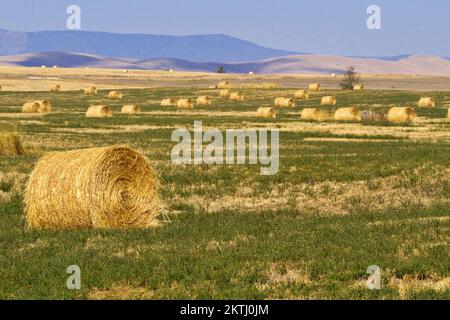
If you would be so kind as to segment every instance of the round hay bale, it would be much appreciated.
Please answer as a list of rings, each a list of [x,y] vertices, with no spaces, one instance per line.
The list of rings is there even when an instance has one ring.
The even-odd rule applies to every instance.
[[[358,91],[364,90],[364,85],[362,84],[357,84],[353,86],[353,90]]]
[[[130,105],[124,105],[121,110],[121,113],[124,114],[135,115],[141,113],[141,108],[137,105],[132,104]]]
[[[32,172],[26,188],[24,197],[26,222],[29,228],[42,229],[106,228],[112,229],[144,228],[158,225],[157,217],[161,208],[158,192],[159,183],[156,173],[144,156],[126,146],[113,146],[107,147],[49,153],[41,158]]]
[[[337,109],[334,115],[334,120],[339,121],[345,121],[360,122],[361,120],[361,114],[358,108],[354,107],[350,107],[346,108],[341,108]]]
[[[418,107],[425,108],[431,108],[435,107],[435,99],[431,97],[423,97],[419,100],[418,105]]]
[[[231,88],[231,83],[230,85],[229,81],[222,81],[218,83],[217,86],[218,89],[227,89]]]
[[[295,98],[298,99],[308,99],[309,97],[308,92],[305,90],[298,90],[295,94]]]
[[[320,90],[320,84],[318,83],[313,83],[308,85],[308,90],[310,91],[314,91],[319,92]]]
[[[276,116],[277,112],[275,108],[271,107],[261,107],[257,109],[256,117],[267,118],[276,118]]]
[[[324,96],[321,101],[321,105],[336,105],[337,102],[336,97],[332,96]]]
[[[279,97],[275,99],[275,103],[274,101],[276,107],[295,107],[295,99],[293,98],[289,98]]]
[[[123,93],[122,93],[118,91],[111,91],[110,93],[109,91],[108,98],[111,99],[122,99],[123,97]]]
[[[413,122],[416,116],[416,113],[414,109],[409,107],[392,107],[389,111],[387,115],[387,119],[389,122],[398,123],[408,123]]]
[[[92,105],[94,106],[90,106],[86,112],[85,116],[88,118],[95,118],[112,117],[112,110],[109,106],[105,105]]]
[[[179,99],[177,102],[177,108],[184,109],[193,109],[194,107],[194,100],[192,99]]]
[[[57,84],[51,88],[50,91],[53,92],[60,92],[61,88],[62,87],[58,84]]]
[[[307,121],[326,121],[330,119],[330,114],[324,110],[323,110],[316,108],[306,108],[302,110],[301,115],[301,119]]]
[[[212,98],[208,96],[200,96],[199,98],[198,96],[196,103],[199,105],[211,105],[212,101]]]
[[[40,106],[41,105],[37,102],[33,101],[34,102],[27,102],[23,104],[22,109],[22,113],[38,113]]]
[[[230,90],[220,90],[219,95],[222,98],[229,98],[231,93],[230,94]]]
[[[230,93],[229,99],[233,101],[244,101],[245,98],[243,93],[241,92],[233,92],[235,93]]]
[[[176,106],[177,104],[177,100],[172,98],[166,98],[161,101],[161,106]]]
[[[41,113],[47,113],[51,111],[51,102],[48,100],[38,100],[35,102],[39,103],[40,106],[38,112]]]
[[[85,88],[84,93],[86,95],[97,95],[97,88],[95,87],[91,87],[86,89]]]

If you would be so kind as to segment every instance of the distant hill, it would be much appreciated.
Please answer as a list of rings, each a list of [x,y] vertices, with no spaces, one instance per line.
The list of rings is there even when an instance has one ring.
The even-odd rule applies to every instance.
[[[251,42],[225,35],[203,35],[181,36],[133,34],[120,34],[101,32],[71,31],[18,32],[0,29],[0,55],[13,55],[37,52],[75,52],[120,58],[143,59],[158,58],[162,57],[187,60],[197,62],[235,62],[259,60],[288,55],[299,54],[295,52],[273,49],[260,46]]]
[[[294,55],[251,62],[235,63],[220,63],[216,62],[204,63],[172,58],[155,58],[142,60],[110,58],[97,55],[91,55],[75,53],[51,52],[43,52],[39,53],[31,53],[20,55],[0,56],[0,66],[40,66],[45,65],[50,67],[54,65],[61,67],[119,68],[124,69],[167,70],[205,72],[215,72],[222,65],[228,73],[247,73],[251,72],[263,74],[329,74],[333,73],[340,74],[344,72],[347,66],[355,66],[357,71],[364,74],[410,74],[444,76],[450,76],[450,63],[448,59],[435,56],[408,56],[396,59],[374,58],[356,58],[336,56],[314,55]]]

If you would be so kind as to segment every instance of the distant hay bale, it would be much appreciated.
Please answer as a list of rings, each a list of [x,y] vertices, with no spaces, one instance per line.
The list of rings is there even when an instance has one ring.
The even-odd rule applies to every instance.
[[[275,108],[271,107],[261,107],[257,109],[257,117],[268,118],[276,118],[276,116],[277,112]]]
[[[358,91],[364,90],[364,85],[362,84],[357,84],[353,86],[353,90]]]
[[[2,86],[0,84],[0,92],[2,90]]]
[[[211,105],[212,101],[211,97],[207,96],[201,96],[197,98],[196,103],[199,105]]]
[[[111,99],[122,99],[123,97],[123,93],[118,91],[112,91],[108,93],[108,98]]]
[[[48,67],[45,65],[41,65],[42,66],[40,67],[44,69]]]
[[[117,229],[144,228],[158,225],[157,218],[161,209],[161,202],[158,195],[159,182],[156,173],[146,158],[136,151],[126,146],[113,146],[62,152],[54,152],[46,155],[38,161],[27,184],[24,197],[26,223],[29,228],[38,229],[65,229],[88,228]]]
[[[243,93],[241,92],[233,92],[235,93],[230,93],[229,99],[233,101],[243,101],[245,98]]]
[[[217,86],[218,89],[227,89],[231,88],[231,83],[230,85],[229,81],[222,81],[218,83]]]
[[[109,106],[105,105],[92,105],[94,106],[90,106],[86,112],[85,116],[88,118],[95,118],[112,117],[112,110]]]
[[[225,89],[227,90],[220,90],[219,95],[220,97],[225,98],[229,98],[231,93],[230,94],[230,90],[229,90]]]
[[[301,115],[301,119],[307,121],[323,121],[330,120],[330,114],[324,110],[323,110],[316,108],[306,108],[302,110]]]
[[[308,99],[309,97],[308,92],[305,90],[298,90],[295,94],[295,98],[298,99]]]
[[[91,87],[86,89],[85,88],[84,93],[86,95],[97,95],[97,88],[95,87]]]
[[[308,90],[311,91],[318,91],[316,92],[320,91],[320,84],[318,83],[313,83],[308,85]]]
[[[160,105],[163,106],[176,106],[177,104],[177,100],[173,98],[166,98],[162,100]]]
[[[51,88],[50,91],[53,92],[59,92],[61,90],[61,86],[58,84],[57,84]]]
[[[194,107],[194,100],[192,99],[179,99],[177,102],[177,108],[182,109],[193,109]]]
[[[337,102],[336,97],[332,96],[324,96],[321,101],[321,105],[336,105]]]
[[[25,154],[22,142],[22,138],[20,134],[9,132],[0,131],[0,155],[12,156],[21,155]]]
[[[59,67],[56,65],[55,65],[51,68],[56,69]]]
[[[122,115],[123,114],[126,114],[133,115],[141,113],[141,109],[138,105],[132,104],[128,105],[124,105],[121,110]]]
[[[276,107],[295,107],[295,102],[294,98],[289,98],[279,97],[275,99],[275,103],[274,101]]]
[[[349,107],[345,108],[341,108],[337,109],[334,115],[334,120],[339,121],[352,121],[357,122],[361,121],[361,114],[358,108],[354,107]]]
[[[415,117],[416,117],[416,113],[414,109],[409,107],[392,107],[389,111],[387,115],[387,119],[389,122],[398,123],[408,123],[414,121]]]
[[[36,101],[33,101],[24,103],[22,107],[22,113],[47,113],[51,111],[51,105],[50,101],[46,100],[40,100]]]
[[[431,108],[435,107],[435,99],[431,97],[423,97],[419,100],[418,105],[419,107],[426,108]]]

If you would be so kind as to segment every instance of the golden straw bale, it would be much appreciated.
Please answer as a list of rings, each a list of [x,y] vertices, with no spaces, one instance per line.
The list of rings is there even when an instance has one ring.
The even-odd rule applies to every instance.
[[[358,91],[364,90],[364,85],[362,84],[357,84],[353,86],[353,90]]]
[[[158,225],[157,218],[161,209],[161,203],[158,194],[159,183],[156,173],[145,157],[136,151],[126,146],[113,146],[107,147],[76,150],[65,152],[54,152],[46,155],[39,160],[32,172],[26,187],[24,199],[26,223],[29,228],[42,229],[64,229],[87,228],[120,229],[152,227]]]
[[[392,107],[389,111],[387,115],[387,119],[389,122],[400,123],[408,123],[414,121],[415,117],[416,117],[416,113],[414,109],[409,107]]]
[[[97,88],[95,87],[91,87],[86,89],[85,88],[84,93],[86,95],[97,95]]]
[[[211,97],[207,96],[200,96],[199,98],[198,96],[196,103],[199,105],[211,105],[212,101]]]
[[[111,91],[110,93],[109,91],[108,98],[111,99],[122,99],[123,97],[123,93],[118,91]]]
[[[241,92],[232,92],[234,93],[230,93],[229,99],[233,101],[243,101],[245,98],[243,93]]]
[[[41,105],[37,102],[33,101],[34,102],[27,102],[23,104],[22,108],[22,112],[25,113],[38,113],[40,106]]]
[[[109,106],[105,105],[92,105],[94,106],[90,106],[86,112],[85,116],[89,118],[102,117],[112,117],[112,110]]]
[[[57,84],[51,88],[50,91],[53,92],[59,92],[61,90],[61,86],[58,84]]]
[[[336,97],[330,96],[324,96],[321,101],[321,105],[336,105],[337,102]]]
[[[275,103],[274,101],[276,107],[295,107],[295,99],[293,98],[289,98],[279,97],[275,99]]]
[[[295,94],[295,98],[298,99],[308,99],[309,97],[308,92],[305,90],[298,90]]]
[[[40,106],[38,112],[41,113],[47,113],[51,111],[51,102],[48,100],[37,100],[36,102],[40,104]]]
[[[194,100],[192,99],[179,99],[177,102],[177,108],[184,109],[193,109],[194,107]]]
[[[126,114],[133,115],[141,113],[141,109],[138,105],[132,104],[128,105],[124,105],[121,110],[122,115],[123,114]]]
[[[271,107],[261,107],[257,109],[257,117],[268,118],[276,118],[276,116],[277,112],[275,108]]]
[[[337,109],[334,115],[334,120],[339,121],[352,121],[357,122],[361,121],[361,114],[358,108],[354,107],[349,107],[345,108],[341,108]]]
[[[316,108],[306,108],[302,110],[301,114],[301,118],[302,120],[311,121],[325,121],[330,120],[331,116],[330,115],[327,111]]]
[[[22,142],[22,138],[20,134],[9,132],[0,131],[0,155],[5,155],[10,156],[21,155],[25,154]]]
[[[435,99],[431,97],[423,97],[419,100],[418,105],[420,107],[427,108],[431,108],[435,107]]]
[[[225,98],[229,98],[231,93],[230,94],[230,90],[229,90],[225,89],[227,90],[220,90],[219,95],[220,97]]]
[[[318,83],[313,83],[308,85],[308,90],[311,91],[315,91],[319,92],[320,90],[320,84]]]
[[[177,100],[173,98],[166,98],[161,101],[161,106],[176,106],[177,104]]]
[[[222,81],[218,83],[217,88],[220,89],[227,89],[231,88],[231,84],[227,81]]]

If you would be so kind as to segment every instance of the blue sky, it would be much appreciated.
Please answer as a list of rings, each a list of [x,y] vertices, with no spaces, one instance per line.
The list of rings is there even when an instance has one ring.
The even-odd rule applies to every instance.
[[[64,30],[67,18],[66,9],[71,4],[80,5],[82,12],[82,31],[105,31],[123,33],[169,34],[174,35],[201,34],[227,34],[255,42],[262,45],[276,48],[315,53],[363,56],[386,56],[402,54],[435,54],[450,57],[450,1],[446,0],[313,0],[132,0],[122,1],[100,0],[3,0],[0,12],[0,28],[21,31]],[[366,26],[367,15],[366,10],[371,3],[381,7],[382,30],[368,30]]]

